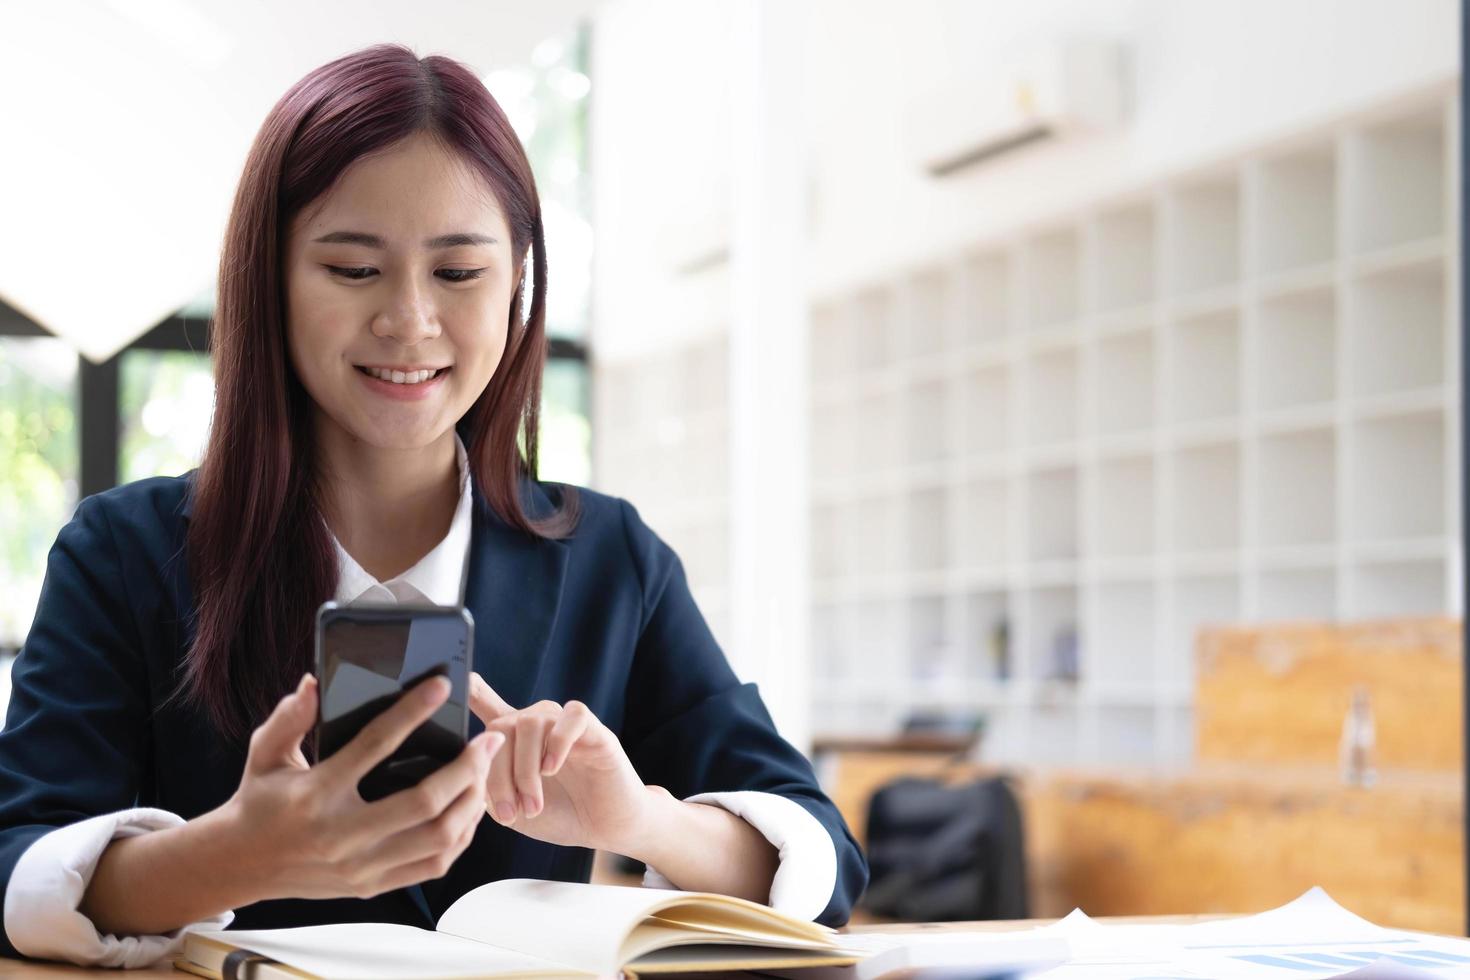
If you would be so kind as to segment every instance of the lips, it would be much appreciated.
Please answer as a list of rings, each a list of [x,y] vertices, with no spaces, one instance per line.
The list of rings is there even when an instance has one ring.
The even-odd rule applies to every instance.
[[[415,402],[430,399],[445,383],[451,368],[433,369],[429,368],[404,370],[393,368],[356,366],[356,371],[369,392],[381,397],[398,402]],[[429,376],[423,380],[409,381],[410,376],[417,378],[425,374]],[[392,380],[395,374],[404,380],[398,381]],[[387,379],[381,376],[386,372]]]

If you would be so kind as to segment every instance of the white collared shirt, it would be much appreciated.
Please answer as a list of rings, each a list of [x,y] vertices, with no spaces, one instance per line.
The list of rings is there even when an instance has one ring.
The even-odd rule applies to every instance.
[[[104,935],[77,909],[103,852],[111,840],[184,824],[183,817],[160,808],[140,807],[88,818],[53,830],[35,840],[16,863],[6,890],[3,916],[7,936],[22,954],[88,965],[135,968],[150,965],[181,950],[186,930],[223,930],[234,918],[233,910],[162,934],[135,936]],[[768,901],[773,908],[804,919],[815,919],[827,906],[836,883],[836,848],[820,821],[787,797],[756,791],[699,793],[685,801],[719,806],[749,822],[779,851],[779,863]],[[462,601],[471,537],[473,496],[466,449],[456,432],[455,443],[460,485],[460,498],[446,537],[411,568],[383,583],[372,577],[331,535],[340,566],[335,600],[341,603],[426,602],[456,606]],[[651,866],[642,880],[646,887],[677,887]]]

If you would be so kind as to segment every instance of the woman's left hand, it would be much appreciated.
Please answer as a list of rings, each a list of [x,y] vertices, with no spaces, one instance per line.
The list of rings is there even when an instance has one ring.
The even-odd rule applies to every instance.
[[[489,730],[503,732],[507,741],[493,758],[488,779],[487,812],[501,824],[533,838],[555,844],[602,849],[624,854],[637,849],[632,840],[639,829],[647,826],[650,809],[671,798],[662,788],[645,786],[624,751],[618,738],[581,702],[540,701],[524,709],[515,709],[505,702],[477,672],[470,673],[470,707]]]

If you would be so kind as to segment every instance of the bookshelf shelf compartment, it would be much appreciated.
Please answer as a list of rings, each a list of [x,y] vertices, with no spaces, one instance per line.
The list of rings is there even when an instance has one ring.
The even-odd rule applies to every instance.
[[[1097,555],[1103,559],[1146,556],[1155,552],[1154,518],[1155,510],[1155,475],[1152,457],[1125,457],[1100,463],[1097,474],[1097,501],[1095,513],[1099,516],[1094,531]]]
[[[1080,640],[1078,593],[1074,586],[1033,588],[1028,592],[1025,614],[1027,630],[1022,668],[1027,676],[1036,680],[1076,679],[1079,670]]]
[[[1154,210],[1148,205],[1139,205],[1101,215],[1096,223],[1097,249],[1096,310],[1103,312],[1129,308],[1152,301],[1156,291]]]
[[[1318,620],[1331,621],[1337,617],[1337,596],[1336,575],[1329,569],[1291,568],[1263,569],[1259,579],[1259,606],[1255,618],[1268,622],[1287,620]]]
[[[1033,239],[1026,247],[1024,266],[1026,306],[1026,328],[1032,332],[1073,322],[1079,317],[1081,272],[1077,233],[1071,229],[1061,229]]]
[[[1010,430],[1013,400],[1009,366],[1002,365],[973,371],[968,377],[963,395],[964,407],[964,442],[966,454],[971,458],[993,454],[1007,449],[1011,445]]]
[[[1035,446],[1068,442],[1076,438],[1078,427],[1079,370],[1077,352],[1071,348],[1033,354],[1029,362],[1027,432],[1026,443]]]
[[[1205,626],[1234,624],[1240,620],[1241,598],[1239,583],[1235,576],[1212,575],[1179,578],[1174,585],[1172,601],[1166,628],[1166,645],[1161,658],[1164,685],[1171,689],[1193,690],[1195,653],[1199,630]]]
[[[851,515],[850,540],[847,550],[850,566],[843,570],[850,576],[875,576],[885,574],[900,566],[903,525],[903,498],[890,494],[857,499],[847,513]]]
[[[1443,112],[1436,107],[1430,111],[1351,131],[1345,140],[1344,167],[1348,202],[1347,241],[1349,251],[1359,254],[1443,234],[1445,224],[1446,155]]]
[[[843,508],[837,505],[817,504],[811,510],[812,571],[815,578],[820,581],[831,580],[840,575],[850,562],[847,553],[847,539],[843,532],[846,522]]]
[[[1348,475],[1349,507],[1346,532],[1351,541],[1374,541],[1442,536],[1446,533],[1445,521],[1444,420],[1439,412],[1362,420],[1354,424],[1351,443],[1352,459]]]
[[[1006,479],[974,479],[962,487],[962,511],[966,518],[962,530],[963,553],[956,562],[960,567],[968,569],[1003,569],[1013,553],[1009,538],[1014,523],[1010,515],[1010,484]]]
[[[946,378],[940,377],[917,382],[908,394],[908,463],[918,465],[937,463],[951,458],[954,451],[951,420],[951,386]]]
[[[940,267],[926,270],[915,275],[909,284],[907,293],[908,341],[907,355],[911,358],[920,359],[944,354],[954,346],[957,301],[955,276],[948,268]]]
[[[1364,397],[1436,386],[1445,383],[1445,289],[1441,263],[1433,262],[1354,278],[1350,286],[1349,325],[1353,395]]]
[[[1331,430],[1308,430],[1262,437],[1259,447],[1258,497],[1260,509],[1260,546],[1270,548],[1332,542],[1337,530],[1335,486],[1338,447]]]
[[[908,641],[906,646],[909,656],[909,681],[916,685],[934,685],[953,675],[958,658],[950,623],[948,598],[944,595],[920,594],[910,597],[907,613],[908,627]]]
[[[855,450],[855,472],[865,474],[881,472],[902,466],[907,461],[903,443],[904,421],[902,392],[888,392],[875,394],[858,402],[853,413],[858,421],[858,430],[863,440]]]
[[[1047,562],[1072,560],[1078,558],[1078,477],[1076,468],[1033,471],[1028,480],[1029,519],[1027,526],[1028,556],[1032,561]]]
[[[1006,591],[974,591],[965,597],[965,627],[966,637],[963,675],[971,682],[1004,682],[1009,680],[1015,669],[1015,653],[1013,649],[1015,631]]]
[[[1227,551],[1239,548],[1241,541],[1241,468],[1239,447],[1234,443],[1177,450],[1173,458],[1173,515],[1172,543],[1176,553],[1190,553]]]
[[[1426,560],[1395,562],[1358,562],[1349,568],[1349,615],[1353,618],[1385,618],[1442,613],[1447,600],[1444,562]]]
[[[863,373],[884,369],[898,360],[905,350],[900,322],[896,319],[892,291],[886,288],[877,288],[864,291],[855,297],[848,313],[848,328],[852,370]]]
[[[964,263],[963,295],[963,329],[961,333],[966,343],[975,346],[991,345],[1007,336],[1010,332],[1013,285],[1012,260],[1004,251],[971,254]]]
[[[1258,367],[1254,374],[1257,408],[1263,412],[1331,402],[1336,393],[1337,353],[1335,305],[1332,292],[1325,288],[1275,297],[1262,302],[1259,320]]]
[[[1141,689],[1152,686],[1156,680],[1154,627],[1157,617],[1157,600],[1155,585],[1151,581],[1107,583],[1097,586],[1094,617],[1095,628],[1087,645],[1085,667],[1090,687],[1103,694],[1109,691]]]
[[[1177,322],[1173,329],[1171,422],[1188,423],[1235,416],[1240,411],[1240,336],[1238,311],[1231,310],[1199,316]]]
[[[1097,433],[1108,435],[1149,429],[1154,423],[1155,379],[1155,354],[1153,338],[1150,331],[1103,338],[1097,344],[1097,363],[1096,404],[1089,416],[1096,420]]]
[[[914,490],[910,497],[907,538],[909,549],[909,570],[916,572],[942,571],[949,567],[951,560],[950,551],[954,538],[949,501],[949,491],[945,488]]]
[[[1240,198],[1238,181],[1232,176],[1182,186],[1171,194],[1169,203],[1173,221],[1172,250],[1173,263],[1170,271],[1168,289],[1171,296],[1184,297],[1230,285],[1239,280],[1240,232]]]
[[[1331,262],[1336,255],[1337,216],[1336,206],[1337,162],[1333,144],[1320,145],[1258,162],[1254,171],[1257,189],[1252,225],[1256,231],[1253,251],[1256,259],[1255,275],[1270,276]]]

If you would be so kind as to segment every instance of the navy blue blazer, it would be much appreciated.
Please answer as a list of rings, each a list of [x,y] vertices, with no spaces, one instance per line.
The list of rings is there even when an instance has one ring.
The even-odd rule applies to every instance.
[[[476,621],[474,667],[507,702],[520,708],[539,700],[582,700],[620,739],[641,777],[682,799],[698,792],[749,789],[784,795],[809,811],[830,832],[837,854],[837,886],[818,922],[843,925],[868,881],[867,861],[803,755],[778,734],[754,684],[740,684],[692,599],[680,560],[624,500],[581,488],[581,520],[573,536],[561,541],[537,540],[499,520],[476,487],[466,604]],[[184,551],[191,482],[188,475],[142,480],[83,499],[51,550],[34,623],[12,671],[12,694],[0,743],[0,883],[7,885],[17,860],[35,839],[61,825],[134,806],[156,806],[190,819],[223,804],[239,786],[246,747],[230,747],[201,713],[190,707],[157,707],[173,687],[191,638],[194,606]],[[587,881],[591,870],[591,850],[541,843],[484,818],[472,841],[443,878],[365,898],[266,900],[237,910],[230,928],[266,928],[348,921],[396,922],[431,928],[454,899],[481,883],[510,877]],[[524,481],[531,514],[544,514],[561,500],[560,484]],[[0,953],[19,956],[7,935]],[[484,728],[472,714],[470,735]]]

